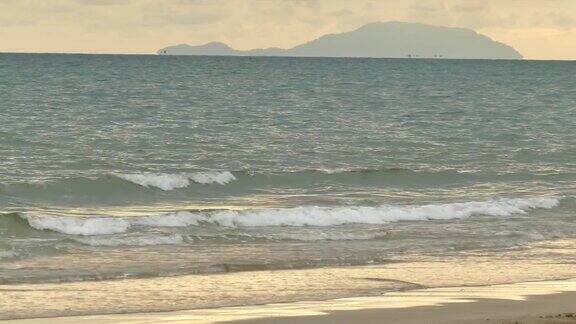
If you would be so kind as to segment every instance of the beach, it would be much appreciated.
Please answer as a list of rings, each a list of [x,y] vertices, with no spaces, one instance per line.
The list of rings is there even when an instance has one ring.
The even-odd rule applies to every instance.
[[[43,324],[48,323],[61,324],[78,323],[103,324],[124,323],[128,324],[163,323],[183,324],[188,323],[204,324],[221,323],[253,324],[286,323],[322,324],[327,323],[404,323],[408,324],[431,323],[458,323],[475,324],[480,323],[519,324],[576,323],[575,303],[576,295],[576,281],[535,282],[504,285],[426,289],[387,294],[381,297],[352,298],[312,302],[301,302],[243,307],[234,307],[163,313],[146,313],[30,319],[3,321],[7,324]]]
[[[574,97],[576,66],[571,62],[198,56],[6,54],[0,56],[2,110],[0,119],[0,320],[48,323],[87,321],[121,323],[257,321],[266,322],[343,322],[358,321],[435,322],[542,320],[570,322],[570,318],[538,319],[576,311],[569,308],[576,276],[576,185]]]
[[[268,271],[251,271],[221,274],[96,281],[0,285],[0,315],[2,319],[23,319],[6,323],[71,323],[79,321],[90,323],[216,323],[234,321],[253,323],[290,323],[297,319],[299,323],[346,323],[353,319],[368,323],[393,323],[401,318],[402,323],[480,323],[490,319],[495,323],[515,323],[569,323],[572,317],[555,317],[574,312],[576,291],[576,269],[571,262],[558,261],[576,253],[574,242],[559,241],[541,244],[528,251],[509,251],[505,253],[463,256],[452,258],[431,258],[417,262],[402,262],[370,266]]]

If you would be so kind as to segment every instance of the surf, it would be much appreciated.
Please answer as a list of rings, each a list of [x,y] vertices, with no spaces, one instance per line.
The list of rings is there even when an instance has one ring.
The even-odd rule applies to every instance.
[[[82,217],[29,214],[10,214],[9,218],[17,215],[26,221],[29,226],[37,230],[57,232],[63,234],[85,236],[119,234],[142,227],[155,228],[167,227],[218,226],[231,228],[284,227],[326,227],[359,224],[381,225],[394,222],[417,221],[431,221],[461,219],[481,215],[496,217],[505,217],[515,215],[523,215],[534,209],[552,209],[559,205],[561,198],[553,197],[534,197],[530,198],[505,198],[483,201],[458,202],[453,203],[415,205],[344,206],[333,207],[313,206],[304,206],[289,208],[270,208],[239,210],[196,211],[179,211],[160,215],[121,217]]]

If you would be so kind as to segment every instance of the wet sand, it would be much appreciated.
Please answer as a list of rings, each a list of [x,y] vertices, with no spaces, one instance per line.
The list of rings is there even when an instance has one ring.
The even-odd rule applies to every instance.
[[[259,324],[274,323],[278,324],[299,323],[307,324],[350,323],[391,323],[414,324],[430,323],[447,324],[462,324],[496,323],[509,324],[519,323],[532,324],[561,323],[576,323],[576,292],[554,293],[549,295],[527,296],[521,296],[525,294],[545,292],[549,284],[551,289],[558,288],[558,283],[548,283],[544,282],[512,285],[467,288],[463,290],[457,288],[453,289],[425,290],[379,298],[349,300],[340,305],[329,305],[317,314],[311,314],[300,316],[278,316],[265,318],[233,321],[238,324]],[[570,283],[571,288],[564,287],[570,289],[574,289],[574,283]],[[349,310],[345,307],[358,308]]]
[[[497,323],[563,323],[573,321],[572,317],[553,317],[560,314],[576,312],[576,279],[576,268],[573,261],[576,254],[573,245],[560,241],[544,243],[527,250],[423,258],[419,260],[370,266],[246,272],[149,278],[76,282],[0,284],[0,320],[12,320],[5,323],[96,323],[100,324],[123,323],[216,323],[230,321],[249,321],[257,323],[288,323],[296,317],[302,323],[349,323],[351,317],[362,323],[436,323],[462,323],[491,320]]]
[[[128,324],[167,323],[177,324],[192,323],[200,324],[223,323],[251,324],[286,323],[320,324],[337,323],[400,323],[404,324],[437,323],[446,324],[467,323],[471,324],[484,323],[523,323],[527,324],[576,323],[576,281],[564,281],[539,282],[473,287],[422,289],[406,292],[390,293],[380,297],[348,298],[315,302],[302,302],[244,307],[229,307],[212,309],[159,313],[114,315],[106,315],[6,321],[5,324],[44,324],[48,323],[61,324],[79,323],[98,324]]]

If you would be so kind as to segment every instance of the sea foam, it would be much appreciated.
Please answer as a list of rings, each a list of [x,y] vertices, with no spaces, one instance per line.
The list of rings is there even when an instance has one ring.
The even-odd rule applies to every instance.
[[[92,235],[103,235],[123,233],[131,226],[130,222],[123,218],[87,217],[70,217],[48,216],[24,216],[32,227],[41,230],[50,230],[66,234],[77,235],[83,235],[87,236]]]
[[[471,202],[444,204],[435,204],[416,206],[393,206],[385,205],[374,207],[301,207],[281,209],[271,209],[236,211],[231,210],[206,213],[181,212],[171,215],[175,226],[176,224],[197,225],[208,223],[228,227],[314,226],[334,226],[350,224],[383,224],[391,222],[404,221],[443,220],[466,218],[475,215],[502,216],[509,216],[515,214],[524,214],[529,210],[539,208],[549,209],[557,206],[560,201],[556,198],[543,198],[505,199],[482,202]]]
[[[177,227],[198,226],[209,224],[226,227],[263,227],[286,226],[300,227],[305,226],[316,226],[321,227],[354,224],[383,224],[400,221],[416,221],[460,219],[477,215],[504,217],[516,214],[524,214],[533,209],[550,209],[556,207],[559,203],[559,199],[552,197],[539,197],[535,198],[502,199],[479,202],[467,202],[440,204],[418,205],[383,205],[374,207],[358,206],[334,207],[318,207],[314,206],[289,208],[214,211],[206,212],[196,212],[182,211],[165,215],[155,216],[123,217],[95,217],[91,218],[47,216],[24,216],[32,227],[42,230],[50,230],[66,234],[79,235],[102,235],[124,233],[132,226],[159,227]]]
[[[187,174],[186,173],[178,174],[154,173],[122,174],[115,174],[113,175],[119,178],[145,187],[154,187],[166,191],[188,187],[192,181],[201,184],[217,184],[224,185],[237,179],[235,177],[231,172],[225,171],[223,172],[199,172]]]
[[[225,171],[223,172],[198,172],[190,174],[189,177],[192,181],[202,184],[211,184],[215,183],[217,184],[224,185],[233,181],[237,179],[231,172]]]

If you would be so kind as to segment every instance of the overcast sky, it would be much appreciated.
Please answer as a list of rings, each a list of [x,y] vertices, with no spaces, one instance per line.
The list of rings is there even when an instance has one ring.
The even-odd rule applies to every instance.
[[[328,33],[349,31],[369,22],[393,20],[472,28],[494,39],[512,45],[528,59],[576,59],[576,0],[0,0],[0,52],[72,52],[95,53],[153,53],[161,47],[183,43],[195,45],[211,41],[222,41],[237,49],[248,49],[262,47],[290,47]]]

